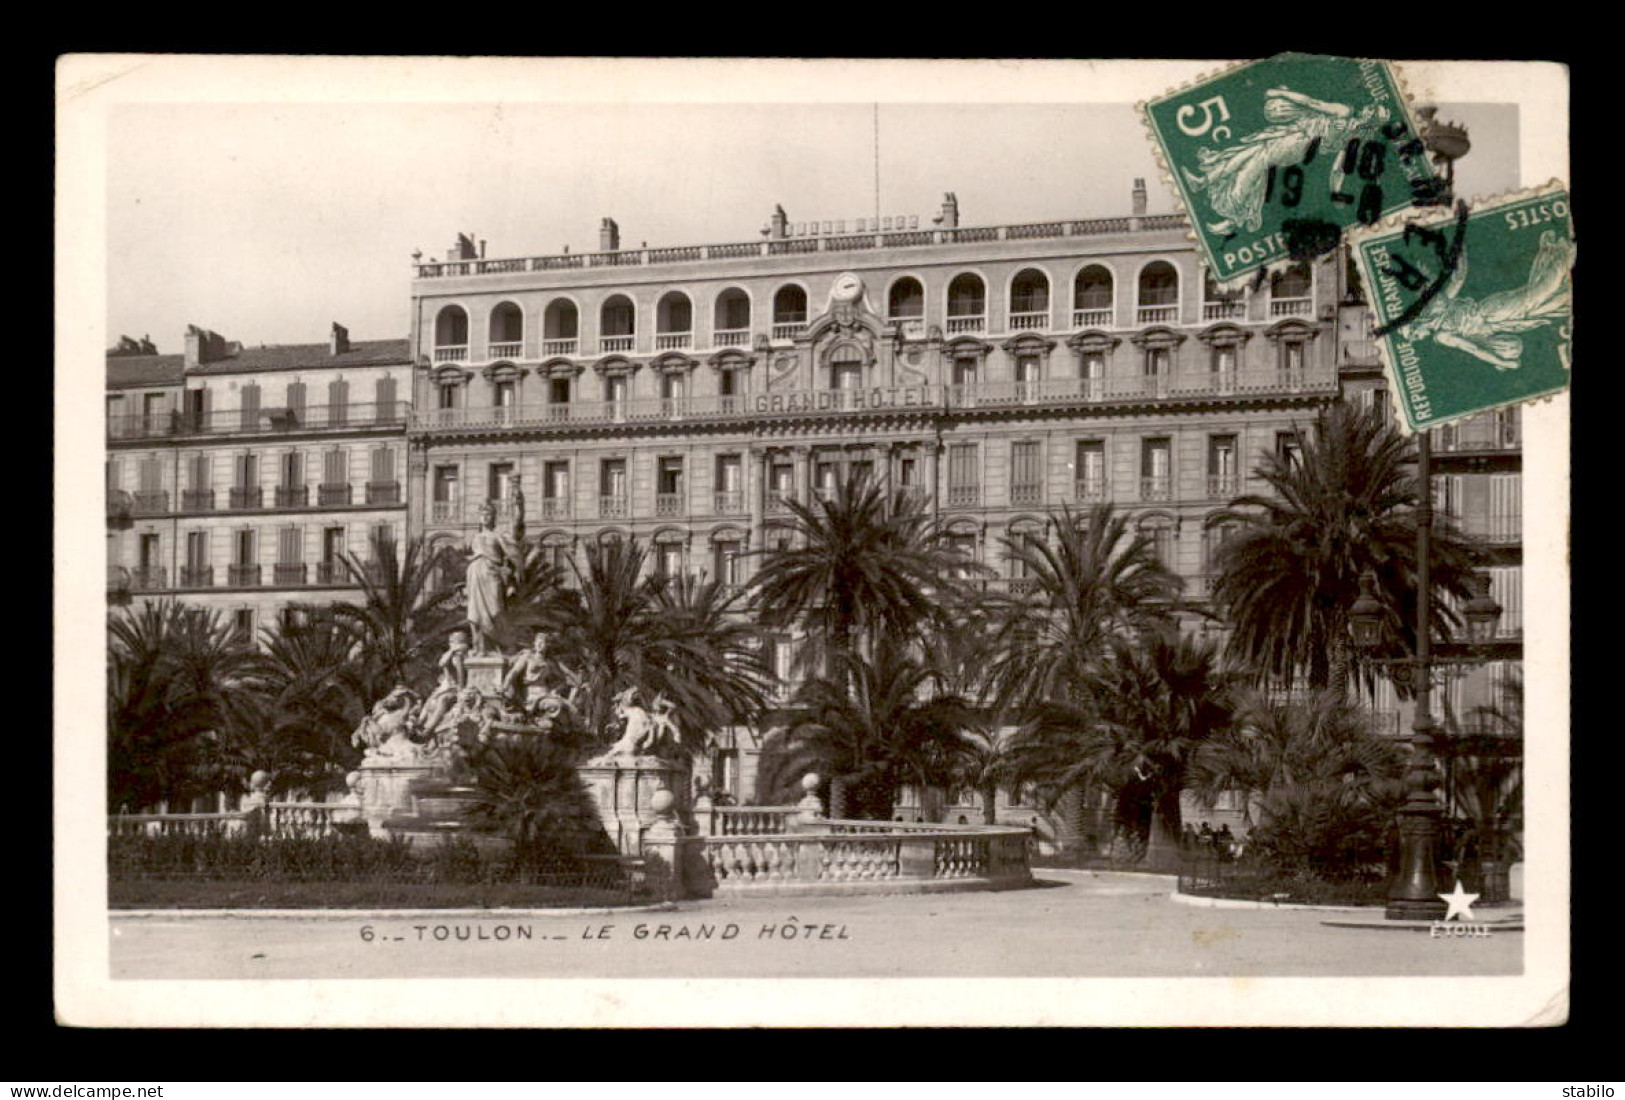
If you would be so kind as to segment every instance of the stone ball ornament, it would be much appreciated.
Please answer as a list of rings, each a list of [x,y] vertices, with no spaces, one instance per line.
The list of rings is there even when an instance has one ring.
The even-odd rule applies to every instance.
[[[669,789],[662,787],[654,792],[650,800],[650,806],[652,811],[659,816],[664,817],[670,814],[675,804],[675,796]]]
[[[269,773],[263,770],[257,770],[251,774],[249,781],[250,790],[257,792],[262,792],[268,789],[271,781],[271,777]]]
[[[805,793],[810,794],[815,794],[821,783],[821,778],[817,773],[809,772],[804,777],[800,783]]]

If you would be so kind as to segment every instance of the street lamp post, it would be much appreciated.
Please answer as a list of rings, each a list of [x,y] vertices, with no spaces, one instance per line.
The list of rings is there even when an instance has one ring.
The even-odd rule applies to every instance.
[[[1392,667],[1396,682],[1408,682],[1416,694],[1410,751],[1406,775],[1406,800],[1400,812],[1400,867],[1389,891],[1385,913],[1388,920],[1440,920],[1448,909],[1440,894],[1435,868],[1443,811],[1436,792],[1439,786],[1434,748],[1438,731],[1431,712],[1431,692],[1435,662],[1432,645],[1431,538],[1433,522],[1430,432],[1419,431],[1417,456],[1419,489],[1417,549],[1416,644],[1414,657],[1375,661]],[[1361,593],[1349,612],[1356,647],[1368,650],[1381,642],[1383,606],[1376,596],[1374,574],[1368,571],[1360,579]],[[1501,609],[1488,594],[1487,578],[1474,576],[1474,595],[1464,609],[1472,649],[1489,643]]]

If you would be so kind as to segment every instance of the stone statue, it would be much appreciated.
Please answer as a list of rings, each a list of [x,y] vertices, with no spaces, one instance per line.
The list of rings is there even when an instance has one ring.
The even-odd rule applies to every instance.
[[[365,761],[415,761],[420,755],[419,747],[411,737],[417,728],[419,697],[404,685],[397,685],[390,693],[377,702],[352,736],[352,744],[366,747]]]
[[[636,687],[629,687],[615,697],[617,712],[626,726],[623,734],[610,750],[598,759],[602,762],[620,759],[631,759],[650,754],[659,746],[662,738],[669,734],[675,736],[677,731],[672,713],[673,705],[662,693],[657,696],[651,708],[646,709],[635,702],[637,691]]]
[[[533,639],[532,647],[520,652],[510,665],[503,683],[504,693],[519,699],[520,714],[544,729],[549,729],[566,707],[570,705],[574,694],[573,686],[567,693],[563,690],[569,682],[568,675],[557,662],[547,655],[549,636],[538,629]]]
[[[473,654],[483,656],[495,651],[497,627],[506,608],[505,586],[515,567],[511,545],[496,528],[496,506],[488,501],[481,509],[480,529],[470,536],[467,545],[470,556],[465,576],[466,617],[470,627]]]
[[[439,660],[440,680],[424,705],[421,724],[424,731],[431,734],[438,730],[444,717],[455,706],[458,696],[467,683],[466,658],[470,648],[469,636],[466,631],[459,630],[452,633],[446,651]]]

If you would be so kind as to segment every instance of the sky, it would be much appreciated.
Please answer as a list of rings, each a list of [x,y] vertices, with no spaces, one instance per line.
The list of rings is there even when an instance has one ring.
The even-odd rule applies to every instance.
[[[163,352],[179,352],[186,325],[195,324],[246,344],[322,342],[336,320],[356,339],[402,338],[407,331],[412,252],[442,258],[459,230],[485,240],[490,258],[597,249],[599,219],[616,218],[625,248],[757,240],[776,202],[795,220],[851,220],[876,214],[877,107],[869,103],[140,103],[113,108],[107,137],[107,337],[149,335]],[[947,190],[957,193],[963,225],[983,225],[1126,215],[1134,178],[1147,179],[1151,214],[1178,209],[1158,175],[1148,139],[1131,104],[1053,103],[883,103],[878,108],[879,215],[915,215],[927,226]],[[1457,168],[1460,194],[1491,193],[1517,186],[1516,107],[1479,104],[1442,106],[1441,117],[1468,123],[1476,148]]]

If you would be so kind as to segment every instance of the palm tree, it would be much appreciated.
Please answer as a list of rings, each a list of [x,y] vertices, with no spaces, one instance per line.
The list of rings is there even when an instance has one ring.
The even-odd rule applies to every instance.
[[[968,563],[950,548],[922,501],[902,490],[889,491],[871,478],[855,473],[838,485],[836,491],[809,504],[787,499],[792,547],[766,551],[764,563],[752,582],[755,606],[764,624],[779,628],[796,625],[807,631],[810,647],[804,655],[813,667],[847,667],[840,659],[874,643],[882,634],[907,635],[921,623],[940,613]]]
[[[1198,749],[1191,771],[1191,788],[1202,802],[1211,807],[1223,793],[1241,797],[1243,822],[1267,821],[1287,799],[1306,795],[1349,806],[1374,805],[1397,792],[1405,763],[1399,747],[1375,733],[1368,715],[1346,697],[1328,689],[1308,701],[1281,704],[1256,691],[1243,694],[1238,703],[1236,723]]]
[[[1243,494],[1209,519],[1209,527],[1235,525],[1236,533],[1217,550],[1213,598],[1232,626],[1229,654],[1260,676],[1289,681],[1302,675],[1311,688],[1346,692],[1353,659],[1347,612],[1358,596],[1360,575],[1373,570],[1393,609],[1394,639],[1404,641],[1403,623],[1414,622],[1418,486],[1413,445],[1375,410],[1362,413],[1339,401],[1319,413],[1312,432],[1300,433],[1301,457],[1268,452],[1253,473],[1268,484],[1273,495]],[[1431,581],[1442,627],[1447,631],[1453,621],[1444,597],[1466,598],[1477,552],[1446,520],[1437,517],[1432,538]]]
[[[1002,707],[1066,699],[1097,663],[1111,639],[1169,626],[1173,602],[1184,583],[1159,560],[1148,537],[1131,529],[1130,518],[1104,502],[1080,517],[1065,507],[1053,520],[1053,540],[1004,540],[1009,555],[1023,565],[1036,590],[1035,597],[1010,600],[997,619],[993,660],[988,668],[993,698]]]
[[[477,795],[475,818],[506,830],[512,838],[521,864],[534,869],[546,867],[551,860],[593,852],[613,852],[592,801],[576,769],[574,746],[565,740],[535,736],[510,736],[468,745],[465,765]]]
[[[552,635],[552,649],[561,663],[583,677],[575,705],[591,738],[606,739],[615,709],[615,696],[633,687],[645,707],[662,695],[673,704],[676,723],[688,749],[699,750],[705,732],[727,723],[746,721],[764,705],[768,678],[756,650],[754,630],[740,620],[740,605],[720,583],[645,575],[646,550],[633,539],[590,544],[571,564],[574,586],[556,590],[533,613]]]
[[[109,808],[139,807],[206,791],[200,772],[204,735],[222,726],[248,691],[249,651],[241,645],[223,614],[164,600],[116,610],[109,624],[108,729]]]
[[[1164,865],[1175,859],[1181,832],[1180,800],[1196,750],[1227,729],[1233,719],[1232,684],[1217,668],[1214,646],[1205,640],[1158,629],[1138,639],[1118,636],[1107,638],[1104,657],[1084,675],[1076,700],[1055,699],[1038,706],[1033,717],[1016,732],[1010,748],[1011,774],[1015,780],[1037,782],[1058,798],[1067,791],[1107,791],[1114,801],[1115,849],[1139,854],[1142,842],[1153,864]]]
[[[347,553],[341,559],[351,581],[363,591],[359,604],[334,603],[331,612],[353,633],[366,674],[365,702],[370,705],[398,684],[423,683],[432,678],[437,652],[451,631],[462,624],[461,596],[450,579],[457,574],[448,549],[435,546],[420,537],[412,540],[401,555],[395,540],[374,535],[371,544],[371,563]]]
[[[791,731],[791,754],[800,758],[790,774],[799,774],[808,763],[821,769],[844,798],[832,798],[831,815],[890,821],[899,785],[948,786],[955,780],[966,744],[964,732],[977,718],[967,699],[933,692],[931,670],[909,654],[907,645],[890,638],[878,639],[872,658],[846,652],[835,657],[833,675],[807,680],[794,700],[803,715]]]

